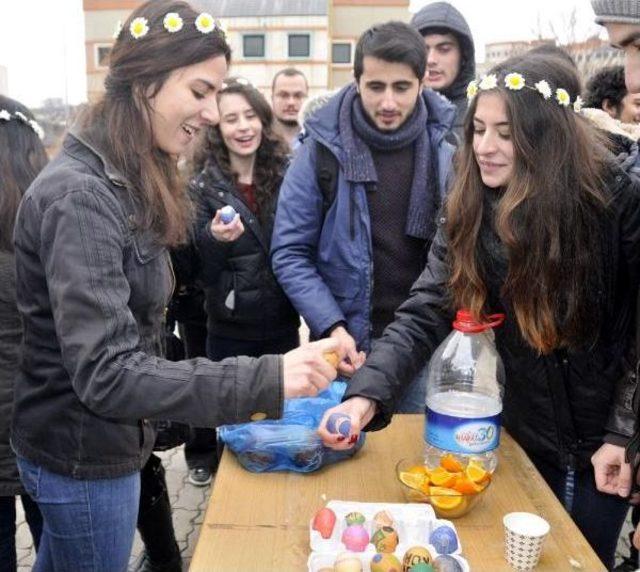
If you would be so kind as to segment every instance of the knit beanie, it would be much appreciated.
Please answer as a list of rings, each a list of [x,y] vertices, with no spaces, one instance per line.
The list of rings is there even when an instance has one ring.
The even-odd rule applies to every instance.
[[[592,0],[592,7],[596,15],[596,23],[601,24],[611,23],[632,24],[640,24],[640,2],[636,0]]]

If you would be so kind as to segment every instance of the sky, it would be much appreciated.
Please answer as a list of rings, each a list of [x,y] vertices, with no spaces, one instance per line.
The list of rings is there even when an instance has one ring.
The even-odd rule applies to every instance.
[[[3,0],[2,17],[0,21],[0,66],[6,67],[8,74],[9,96],[17,99],[29,106],[38,106],[44,99],[59,97],[73,105],[86,99],[84,36],[84,23],[81,0]],[[561,41],[584,39],[601,29],[594,24],[589,0],[530,0],[523,2],[512,0],[450,0],[467,18],[474,37],[477,59],[483,61],[485,42],[532,39],[541,36],[559,36]],[[411,0],[410,11],[415,11],[433,0]],[[575,8],[576,24],[573,28],[568,22]]]

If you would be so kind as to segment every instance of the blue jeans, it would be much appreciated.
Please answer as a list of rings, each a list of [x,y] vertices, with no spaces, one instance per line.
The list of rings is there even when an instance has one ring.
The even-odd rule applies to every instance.
[[[530,456],[532,461],[547,483],[606,567],[610,571],[614,565],[616,545],[629,507],[628,501],[624,498],[599,492],[596,487],[593,468],[590,466],[580,471],[562,470],[538,458]]]
[[[23,484],[28,493],[37,503],[43,516],[44,526],[33,572],[126,572],[134,537],[140,494],[140,474],[136,473],[122,477],[105,479],[81,480],[54,473],[23,458],[18,458],[18,466]]]
[[[398,413],[425,413],[426,390],[426,386],[429,369],[429,363],[427,363],[424,368],[420,371],[411,383],[406,389],[400,399],[399,404],[395,411]]]
[[[0,496],[0,572],[15,572],[17,568],[17,560],[15,540],[16,530],[16,496]],[[20,495],[27,523],[31,532],[36,550],[38,549],[42,528],[42,518],[37,506],[26,493],[25,495]]]

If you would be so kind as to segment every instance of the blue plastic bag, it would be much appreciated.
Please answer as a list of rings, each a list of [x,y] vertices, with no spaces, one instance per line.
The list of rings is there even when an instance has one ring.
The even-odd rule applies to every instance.
[[[302,398],[285,400],[283,417],[278,420],[268,420],[249,423],[222,426],[218,428],[218,436],[236,455],[243,467],[252,472],[290,471],[301,472],[311,472],[325,465],[351,457],[364,445],[365,435],[361,432],[358,441],[353,448],[346,451],[336,451],[323,446],[316,430],[326,410],[340,403],[346,388],[346,382],[334,381],[326,390],[312,398]]]

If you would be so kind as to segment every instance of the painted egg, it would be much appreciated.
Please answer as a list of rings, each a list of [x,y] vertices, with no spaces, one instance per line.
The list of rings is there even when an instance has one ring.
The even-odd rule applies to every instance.
[[[457,536],[453,528],[449,526],[439,526],[433,530],[429,538],[429,543],[434,546],[434,547],[439,554],[450,554],[456,551],[459,545]]]
[[[421,562],[428,564],[432,563],[432,556],[428,549],[424,546],[416,545],[407,550],[404,555],[402,565],[403,565],[402,572],[408,572],[412,566]]]
[[[385,510],[377,512],[373,519],[373,525],[375,531],[385,526],[393,527],[394,523],[393,517]]]
[[[361,560],[356,556],[347,552],[339,554],[334,564],[334,572],[362,572],[363,569]]]
[[[463,572],[463,568],[461,563],[454,557],[449,555],[441,555],[436,558],[434,562],[435,570],[437,572]]]
[[[221,209],[220,213],[220,217],[221,221],[225,224],[229,224],[233,220],[237,213],[233,207],[228,204]]]
[[[334,413],[329,416],[326,424],[326,428],[330,433],[339,434],[345,437],[349,436],[351,429],[351,422],[350,417],[344,414],[338,413]]]
[[[374,555],[370,563],[370,568],[371,572],[401,572],[402,565],[396,556],[389,553],[379,554]]]
[[[330,509],[325,507],[319,510],[314,517],[312,525],[312,529],[317,531],[321,534],[322,538],[327,539],[331,537],[336,521],[336,514]]]
[[[365,517],[362,513],[356,512],[351,512],[346,515],[345,520],[348,527],[355,524],[363,525],[365,522]]]
[[[354,524],[347,527],[343,532],[341,540],[347,549],[353,552],[363,552],[369,542],[369,535],[366,529],[360,524]]]
[[[375,532],[371,539],[371,542],[379,553],[390,553],[395,551],[399,541],[398,535],[394,528],[388,526],[384,526]]]
[[[432,564],[428,564],[424,562],[420,562],[410,567],[409,572],[435,572],[435,570]]]

